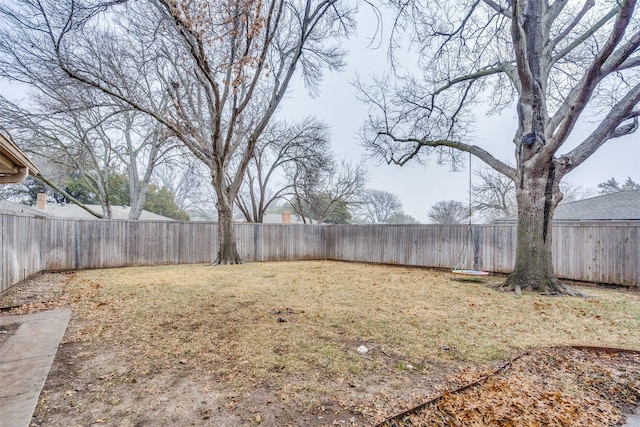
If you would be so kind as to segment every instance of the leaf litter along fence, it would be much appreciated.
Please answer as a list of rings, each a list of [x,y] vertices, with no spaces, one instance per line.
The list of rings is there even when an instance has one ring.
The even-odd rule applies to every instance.
[[[468,263],[460,267],[499,273],[510,273],[514,262],[516,229],[514,225],[473,225],[473,242],[468,242],[468,226],[412,225],[324,225],[236,224],[236,234],[241,257],[246,261],[331,260],[442,268],[451,269],[463,258]],[[47,271],[212,262],[216,258],[217,242],[217,223],[46,219],[0,213],[0,245],[2,249],[0,264],[0,292],[38,272]],[[565,279],[640,287],[640,223],[631,223],[579,223],[554,225],[554,263],[557,276]]]

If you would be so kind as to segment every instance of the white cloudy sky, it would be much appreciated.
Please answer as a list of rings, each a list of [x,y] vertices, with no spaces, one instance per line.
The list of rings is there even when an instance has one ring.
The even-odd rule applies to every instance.
[[[360,25],[358,34],[343,45],[350,51],[348,67],[343,72],[325,74],[321,87],[321,94],[316,98],[311,98],[300,82],[296,84],[282,106],[282,115],[290,117],[302,117],[312,114],[326,121],[332,126],[333,148],[339,157],[357,161],[365,156],[358,133],[368,111],[367,107],[356,99],[356,90],[351,84],[357,74],[363,79],[375,73],[381,74],[387,66],[385,48],[374,49],[369,46],[369,38],[375,31],[374,25]],[[438,166],[435,162],[426,166],[415,164],[402,167],[368,161],[369,175],[368,188],[392,192],[401,198],[405,212],[421,222],[428,222],[427,213],[431,205],[440,200],[451,199],[466,202],[468,198],[468,169],[458,172],[451,172],[448,166]],[[568,182],[586,187],[594,187],[614,176],[621,183],[629,176],[637,182],[640,178],[640,132],[631,136],[610,141],[582,165],[565,178]],[[467,141],[483,147],[502,160],[514,159],[512,139],[516,128],[516,111],[505,111],[500,117],[488,116],[481,111],[476,118],[476,130],[473,141]],[[571,141],[578,141],[581,134],[586,137],[589,123],[578,125],[573,137],[562,152],[569,151]],[[481,161],[474,158],[471,165],[474,169],[482,165]]]
[[[283,117],[300,118],[313,114],[332,126],[332,145],[337,156],[357,162],[364,158],[365,152],[359,139],[358,132],[367,114],[367,107],[356,99],[356,92],[351,83],[357,74],[365,79],[375,73],[381,73],[387,68],[385,47],[374,49],[369,46],[369,39],[375,32],[375,18],[365,13],[357,34],[343,45],[349,52],[348,66],[345,71],[338,73],[326,73],[322,82],[320,95],[314,99],[310,97],[300,81],[295,83],[282,106],[281,113]],[[426,166],[416,164],[403,167],[381,164],[368,159],[369,180],[368,188],[382,190],[396,194],[401,198],[405,212],[421,222],[428,222],[427,213],[431,205],[440,200],[451,199],[466,202],[468,198],[468,169],[458,172],[451,172],[447,166],[439,166],[434,163]],[[636,181],[640,181],[640,132],[633,135],[608,142],[600,150],[566,178],[571,183],[594,188],[601,182],[613,177],[622,183],[628,175]],[[480,112],[476,118],[476,130],[473,141],[468,141],[482,146],[501,160],[513,159],[513,148],[512,139],[516,126],[515,111],[506,111],[501,117],[487,116]],[[11,96],[19,95],[20,90],[5,81],[0,81],[0,93]],[[577,127],[573,141],[578,141],[580,135],[587,135],[589,123]],[[481,161],[473,159],[473,168],[481,167]]]

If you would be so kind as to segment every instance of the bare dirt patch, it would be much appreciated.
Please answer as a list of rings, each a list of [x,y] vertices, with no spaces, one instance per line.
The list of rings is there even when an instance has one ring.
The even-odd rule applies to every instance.
[[[482,372],[526,348],[565,344],[602,345],[640,349],[640,295],[608,290],[584,289],[590,298],[556,298],[498,293],[481,284],[455,282],[449,273],[421,269],[329,262],[292,262],[213,267],[199,265],[133,268],[78,272],[60,281],[63,290],[54,301],[29,305],[10,312],[17,313],[57,306],[70,307],[74,313],[37,407],[32,425],[154,425],[278,426],[371,425],[430,396],[463,383],[471,372]],[[367,353],[357,353],[360,346],[367,346]],[[44,275],[56,281],[57,275]]]

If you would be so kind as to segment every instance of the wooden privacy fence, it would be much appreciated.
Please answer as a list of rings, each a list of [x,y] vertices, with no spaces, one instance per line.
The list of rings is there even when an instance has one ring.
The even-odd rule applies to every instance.
[[[516,229],[513,225],[473,225],[473,240],[467,226],[411,225],[309,225],[236,224],[236,233],[241,257],[247,261],[270,261],[316,259],[351,261],[445,268],[478,268],[497,273],[510,273],[514,262]],[[0,292],[34,274],[41,271],[210,262],[215,259],[217,247],[217,223],[154,222],[148,221],[106,221],[49,219],[0,214],[0,245],[2,252],[0,263]],[[560,278],[639,287],[640,283],[640,224],[616,223],[554,225],[554,262],[556,273]]]
[[[516,225],[473,225],[472,239],[467,226],[413,225],[400,225],[332,226],[325,229],[326,259],[447,268],[459,267],[466,268],[477,268],[496,273],[511,273],[514,264],[516,248]],[[640,287],[640,223],[561,223],[553,226],[553,256],[555,273],[561,278],[573,280]],[[461,266],[456,264],[466,260]]]

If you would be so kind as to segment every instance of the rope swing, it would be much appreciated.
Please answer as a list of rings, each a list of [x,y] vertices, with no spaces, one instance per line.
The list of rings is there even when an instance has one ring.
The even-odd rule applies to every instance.
[[[477,250],[475,243],[472,222],[472,156],[469,151],[469,190],[468,213],[468,221],[467,234],[461,251],[452,273],[469,276],[488,276],[489,272],[478,270],[482,264],[482,260],[479,254],[476,258]],[[467,263],[466,254],[469,242],[473,242],[473,251],[474,255],[473,264],[473,269],[467,269],[461,268]]]

